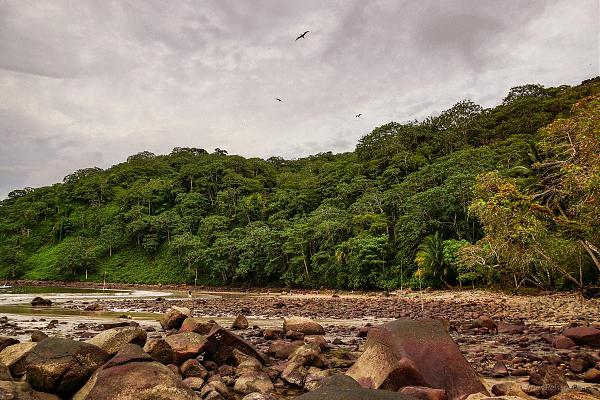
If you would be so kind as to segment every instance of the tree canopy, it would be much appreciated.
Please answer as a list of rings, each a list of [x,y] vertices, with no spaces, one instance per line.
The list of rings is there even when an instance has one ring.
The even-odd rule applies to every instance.
[[[385,289],[411,285],[450,286],[461,284],[557,287],[574,287],[597,283],[600,272],[600,78],[595,78],[573,87],[546,88],[538,84],[513,87],[500,105],[488,109],[466,99],[436,116],[407,123],[390,122],[361,137],[354,152],[335,154],[328,152],[290,161],[276,156],[265,160],[228,154],[227,150],[175,147],[169,155],[157,155],[146,151],[127,157],[127,161],[104,170],[93,166],[68,174],[62,182],[48,187],[13,190],[0,204],[0,276],[7,278],[54,279],[107,279],[133,283],[187,283],[248,286],[253,285]]]

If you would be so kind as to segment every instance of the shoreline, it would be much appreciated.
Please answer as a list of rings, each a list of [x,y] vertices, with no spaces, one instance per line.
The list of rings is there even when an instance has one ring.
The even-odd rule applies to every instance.
[[[364,349],[364,334],[372,326],[394,319],[414,319],[432,318],[447,320],[450,335],[468,361],[482,379],[494,381],[494,367],[498,360],[504,362],[509,372],[502,380],[519,379],[538,364],[558,365],[570,382],[583,384],[583,374],[571,371],[569,364],[570,359],[587,359],[593,354],[600,356],[597,349],[578,346],[568,350],[556,349],[552,342],[565,328],[573,324],[600,328],[600,299],[585,300],[571,293],[557,293],[540,296],[502,294],[490,291],[472,289],[457,291],[449,290],[383,294],[377,292],[349,294],[329,292],[316,294],[312,291],[270,292],[261,288],[253,291],[221,291],[196,288],[195,295],[204,292],[212,295],[187,298],[187,285],[149,285],[111,284],[109,289],[149,290],[177,292],[176,296],[159,298],[125,298],[79,297],[69,301],[59,300],[43,310],[27,306],[27,313],[8,313],[8,324],[0,324],[0,334],[25,340],[33,330],[40,330],[49,335],[84,340],[96,334],[100,326],[117,322],[139,324],[153,338],[162,338],[167,333],[160,330],[156,319],[173,306],[187,307],[195,318],[204,321],[215,320],[223,326],[230,326],[237,314],[246,315],[249,327],[237,333],[262,352],[267,352],[273,341],[263,339],[261,332],[267,328],[281,328],[283,319],[293,316],[309,317],[325,327],[324,338],[335,354],[341,351],[359,356]],[[102,288],[99,284],[91,282],[21,281],[10,282],[15,285],[87,288]],[[475,322],[483,315],[511,329],[498,332],[477,326]],[[342,372],[353,363],[346,360],[343,368],[335,370]],[[63,311],[70,312],[72,316],[59,315]],[[85,311],[91,305],[92,309],[98,311]],[[54,318],[58,323],[47,323]]]
[[[407,293],[439,294],[450,293],[460,293],[479,292],[494,293],[507,296],[538,297],[552,295],[568,295],[579,296],[579,292],[575,290],[561,291],[551,291],[528,287],[526,291],[514,292],[498,288],[480,287],[462,287],[433,289],[429,288],[424,289],[420,292],[409,288],[399,289],[393,291],[377,290],[319,288],[321,289],[283,287],[255,287],[247,288],[227,286],[218,286],[182,284],[155,284],[133,283],[113,282],[83,281],[48,280],[6,279],[5,284],[28,286],[47,286],[102,289],[101,288],[120,290],[126,289],[137,290],[169,290],[186,292],[190,290],[194,292],[245,294],[270,294],[275,295],[288,294],[326,296],[336,295],[340,296],[365,297],[386,296],[390,294]]]

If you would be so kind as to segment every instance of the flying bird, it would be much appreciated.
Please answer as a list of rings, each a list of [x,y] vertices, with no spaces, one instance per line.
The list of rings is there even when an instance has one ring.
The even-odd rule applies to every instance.
[[[275,98],[275,100],[276,100],[280,102],[281,102],[283,101],[279,98]]]
[[[356,114],[355,117],[356,118],[360,118],[362,115],[362,113],[358,113],[360,114]]]
[[[305,31],[304,33],[298,36],[295,40],[296,41],[302,38],[303,39],[305,39],[305,35],[311,31]]]

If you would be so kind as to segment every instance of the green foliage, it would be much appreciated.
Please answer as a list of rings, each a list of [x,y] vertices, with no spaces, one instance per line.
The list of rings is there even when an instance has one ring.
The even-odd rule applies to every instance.
[[[456,273],[457,259],[457,254],[460,248],[468,244],[466,240],[457,241],[452,239],[444,241],[438,231],[433,235],[427,236],[419,246],[416,254],[415,261],[420,269],[417,272],[420,277],[432,281],[437,287],[440,283],[449,286]]]
[[[162,250],[152,257],[142,250],[132,248],[121,249],[111,257],[107,257],[100,261],[96,272],[90,276],[90,280],[102,282],[106,272],[106,278],[108,282],[117,282],[147,284],[193,283],[193,279],[187,273],[185,266],[178,262],[177,258],[172,256],[169,250]],[[208,284],[215,283],[206,278],[201,276],[198,284]]]
[[[598,210],[600,190],[600,96],[590,96],[576,105],[570,118],[557,120],[540,131],[539,152],[534,145],[531,168],[520,175],[526,178],[521,181],[492,172],[480,175],[474,188],[475,198],[469,209],[481,220],[485,233],[485,241],[493,250],[507,275],[513,277],[515,287],[528,283],[543,287],[555,287],[566,282],[579,286],[585,286],[584,277],[593,277],[587,283],[597,282],[600,271],[600,231]],[[586,261],[582,262],[581,253],[587,253]]]
[[[166,156],[143,151],[108,169],[85,168],[68,175],[61,184],[41,188],[14,190],[0,205],[0,276],[7,278],[64,279],[90,279],[137,283],[189,283],[249,286],[286,285],[310,287],[365,288],[395,289],[402,286],[513,283],[560,287],[592,281],[598,277],[594,264],[599,245],[598,98],[584,99],[572,110],[576,101],[599,92],[600,80],[594,79],[575,87],[545,88],[537,84],[513,88],[499,106],[487,110],[467,99],[434,117],[407,123],[390,122],[361,137],[355,151],[341,154],[323,153],[296,160],[244,158],[216,148],[211,154],[202,148],[176,148]]]
[[[96,251],[91,240],[78,235],[75,235],[64,240],[56,261],[56,267],[60,275],[65,276],[76,276],[87,270],[94,265],[96,258]]]

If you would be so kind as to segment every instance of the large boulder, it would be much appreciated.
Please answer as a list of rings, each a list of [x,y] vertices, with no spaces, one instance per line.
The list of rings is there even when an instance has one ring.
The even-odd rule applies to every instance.
[[[206,353],[209,359],[213,360],[219,364],[223,363],[233,355],[233,350],[236,349],[245,354],[255,358],[263,364],[265,363],[264,356],[257,351],[252,345],[237,335],[219,326],[214,326],[213,328],[206,338],[208,342]]]
[[[283,326],[284,332],[293,331],[302,333],[305,335],[324,335],[325,333],[324,329],[321,325],[314,321],[309,318],[303,317],[291,317],[288,319],[284,319]]]
[[[1,363],[0,364],[0,381],[12,381],[12,376],[11,376],[9,368],[5,365]]]
[[[184,307],[173,306],[161,317],[159,321],[163,329],[167,330],[174,329],[179,329],[186,318],[191,317],[191,312],[188,308]]]
[[[3,400],[61,400],[58,396],[48,393],[40,392],[33,390],[27,382],[0,381],[0,399]]]
[[[108,358],[108,354],[98,347],[88,343],[61,338],[48,338],[41,342],[29,352],[26,361],[26,371],[27,381],[33,389],[46,392],[55,393],[63,397],[69,396],[76,392],[83,385],[96,369],[105,363]]]
[[[491,391],[496,396],[514,396],[522,399],[531,400],[535,400],[531,396],[527,395],[523,390],[521,385],[517,382],[511,381],[501,382],[496,384],[492,386]]]
[[[300,363],[304,366],[312,366],[320,368],[328,367],[328,361],[322,357],[320,353],[320,348],[315,344],[305,344],[294,351],[289,357],[289,361],[295,361]]]
[[[180,367],[180,371],[183,378],[194,377],[198,377],[204,380],[208,374],[208,372],[204,366],[196,359],[189,359],[183,363]]]
[[[23,376],[26,371],[26,357],[37,344],[34,342],[26,342],[24,343],[18,343],[7,347],[0,351],[0,362],[8,367],[12,376],[17,378]]]
[[[305,385],[308,374],[308,369],[304,367],[304,366],[301,360],[294,360],[287,363],[280,376],[283,380],[290,384],[295,386],[302,387]]]
[[[147,337],[146,331],[138,327],[126,326],[128,327],[120,327],[109,329],[99,333],[99,334],[88,340],[89,343],[99,347],[105,351],[110,355],[114,355],[125,345],[131,343],[136,344],[142,347],[145,345]]]
[[[591,346],[600,347],[600,329],[594,328],[595,327],[580,326],[566,329],[562,334],[567,337],[574,341],[577,345],[587,345]]]
[[[244,315],[240,314],[238,314],[232,324],[231,328],[235,330],[243,330],[248,328],[249,324],[247,319]]]
[[[179,364],[191,358],[194,358],[204,351],[207,346],[207,338],[194,332],[184,332],[168,336],[164,339],[171,348],[172,348],[174,356],[174,361]]]
[[[486,316],[481,316],[475,320],[473,324],[473,327],[478,328],[485,328],[489,330],[489,331],[493,331],[497,332],[498,331],[498,327],[496,323],[490,317]]]
[[[323,380],[331,376],[332,375],[332,371],[328,369],[321,369],[314,367],[310,367],[304,381],[304,389],[308,391],[312,391],[319,387],[322,384]]]
[[[445,390],[449,400],[462,400],[474,393],[488,394],[476,372],[464,357],[456,344],[449,335],[443,321],[432,319],[413,320],[407,319],[400,319],[369,330],[364,352],[347,374],[367,388],[397,391],[406,386],[421,386]]]
[[[283,329],[277,328],[265,328],[263,332],[263,337],[268,340],[270,340],[283,339],[285,335]]]
[[[198,333],[202,335],[206,335],[212,330],[214,326],[219,325],[213,321],[207,321],[197,318],[187,317],[183,322],[180,328],[179,332],[194,332]]]
[[[592,368],[587,371],[584,375],[584,381],[590,383],[600,384],[600,370],[595,368]]]
[[[269,375],[261,371],[256,371],[252,372],[245,372],[239,376],[235,382],[234,389],[237,392],[243,394],[249,394],[254,392],[258,392],[262,394],[266,394],[274,391],[274,387]]]
[[[353,379],[348,376],[342,375],[336,375],[329,378],[325,378],[320,386],[315,390],[297,397],[296,400],[387,400],[420,400],[414,396],[385,390],[376,390],[363,388]]]
[[[174,351],[171,347],[167,342],[167,341],[161,338],[154,338],[148,340],[144,346],[143,350],[156,360],[166,365],[171,364],[175,361]]]
[[[400,391],[400,393],[414,396],[421,400],[447,400],[447,396],[445,390],[441,389],[435,389],[426,387],[414,386],[404,386]]]
[[[527,394],[542,398],[548,398],[559,393],[564,390],[569,388],[565,375],[560,369],[552,365],[535,366],[530,372],[529,383],[524,389]]]
[[[19,340],[16,339],[11,337],[4,336],[0,336],[0,351],[9,346],[19,343]]]
[[[555,348],[560,349],[569,349],[577,345],[576,344],[572,339],[571,339],[563,335],[557,335],[552,342],[552,344]]]
[[[73,400],[111,400],[115,399],[124,400],[191,400],[196,399],[191,389],[176,375],[167,367],[160,363],[153,360],[136,345],[130,344],[125,346],[107,363],[96,371],[84,386],[73,396]]]
[[[41,297],[36,297],[31,301],[31,305],[35,307],[40,306],[50,306],[52,305],[52,301],[48,299],[45,299]]]
[[[287,342],[282,340],[278,340],[271,343],[268,349],[267,353],[278,359],[287,359],[294,352],[303,345],[302,341],[291,342]]]

